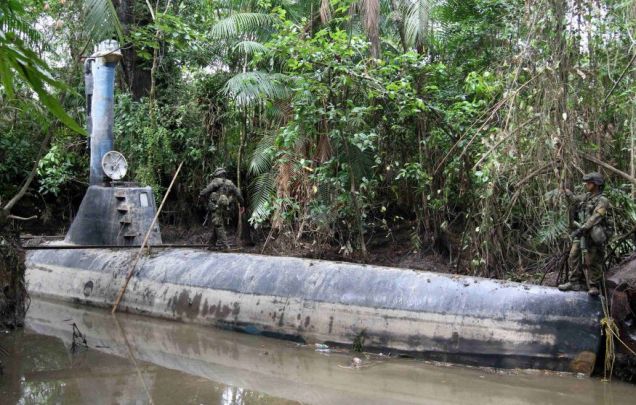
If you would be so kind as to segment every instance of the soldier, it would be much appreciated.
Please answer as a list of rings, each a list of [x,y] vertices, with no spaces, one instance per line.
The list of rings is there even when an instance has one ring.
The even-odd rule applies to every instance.
[[[225,222],[227,217],[230,213],[229,208],[235,200],[239,203],[239,211],[243,212],[243,207],[244,201],[240,191],[231,180],[226,178],[226,170],[223,168],[217,168],[213,174],[213,180],[200,192],[200,196],[205,196],[209,194],[208,203],[208,216],[215,230],[216,238],[216,247],[230,248],[225,229]]]
[[[608,238],[607,229],[607,212],[609,208],[609,201],[603,194],[604,180],[601,174],[597,172],[592,172],[583,176],[587,193],[575,196],[569,189],[565,192],[569,202],[576,205],[577,220],[573,224],[578,228],[571,233],[572,245],[569,256],[569,261],[571,272],[568,282],[557,286],[562,291],[570,290],[579,291],[585,287],[590,295],[595,296],[599,294],[599,288],[602,280],[605,255],[605,245]]]

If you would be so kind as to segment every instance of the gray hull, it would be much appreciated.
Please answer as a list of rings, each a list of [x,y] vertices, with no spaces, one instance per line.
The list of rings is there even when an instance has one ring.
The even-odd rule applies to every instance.
[[[359,342],[367,350],[404,353],[436,360],[508,368],[534,368],[591,373],[599,344],[600,301],[582,293],[561,293],[557,289],[471,277],[463,277],[399,269],[282,257],[217,253],[195,250],[173,250],[165,249],[142,258],[120,306],[121,310],[153,316],[296,340],[349,346]],[[27,257],[27,282],[30,294],[100,306],[112,306],[135,252],[118,250],[60,250],[30,251]]]

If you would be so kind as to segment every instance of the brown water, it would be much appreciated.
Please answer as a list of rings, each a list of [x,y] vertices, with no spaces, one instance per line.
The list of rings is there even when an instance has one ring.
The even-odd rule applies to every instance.
[[[0,343],[10,354],[4,358],[5,374],[0,377],[0,404],[232,404],[432,404],[635,404],[636,386],[615,382],[608,384],[594,378],[541,372],[510,372],[431,364],[421,361],[333,352],[317,352],[314,347],[209,328],[123,314],[113,317],[105,311],[39,300],[32,302],[26,330],[0,336]],[[71,353],[73,322],[85,334],[89,348]],[[362,361],[359,367],[351,367],[353,356],[359,356]]]

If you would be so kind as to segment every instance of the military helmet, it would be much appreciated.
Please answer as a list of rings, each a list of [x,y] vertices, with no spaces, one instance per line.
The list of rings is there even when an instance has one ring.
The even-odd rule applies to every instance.
[[[591,172],[586,174],[582,177],[583,182],[591,182],[601,187],[604,183],[604,179],[603,177],[600,173],[596,172]]]
[[[226,169],[222,167],[218,167],[213,173],[213,177],[215,177],[226,176],[227,174]]]

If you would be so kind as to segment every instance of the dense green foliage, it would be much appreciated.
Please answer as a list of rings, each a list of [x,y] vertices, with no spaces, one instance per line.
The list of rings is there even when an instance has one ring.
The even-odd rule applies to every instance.
[[[25,26],[39,26],[44,33],[29,39],[37,57],[48,62],[69,91],[63,105],[75,119],[82,121],[81,55],[89,55],[92,43],[106,35],[116,35],[126,49],[116,100],[116,147],[130,159],[131,177],[163,193],[180,161],[186,161],[172,204],[173,218],[180,223],[201,222],[202,205],[196,196],[215,166],[225,165],[249,199],[249,224],[293,245],[304,241],[335,246],[344,254],[365,257],[371,245],[394,240],[394,231],[408,227],[413,250],[437,249],[461,272],[501,277],[524,278],[555,262],[551,259],[565,247],[570,213],[556,189],[578,189],[582,172],[600,169],[606,174],[616,230],[614,246],[629,252],[636,219],[634,165],[636,128],[635,59],[636,5],[632,0],[576,1],[442,0],[269,0],[247,1],[160,0],[156,2],[92,0],[23,1],[28,12],[20,17]],[[27,173],[51,120],[39,119],[32,111],[60,116],[55,110],[42,110],[21,77],[13,73],[14,83],[3,82],[0,129],[0,197],[9,199]],[[64,208],[75,201],[87,176],[85,139],[72,134],[68,127],[54,126],[54,144],[39,164],[37,192],[48,202],[56,195]],[[112,23],[115,8],[122,24]]]

